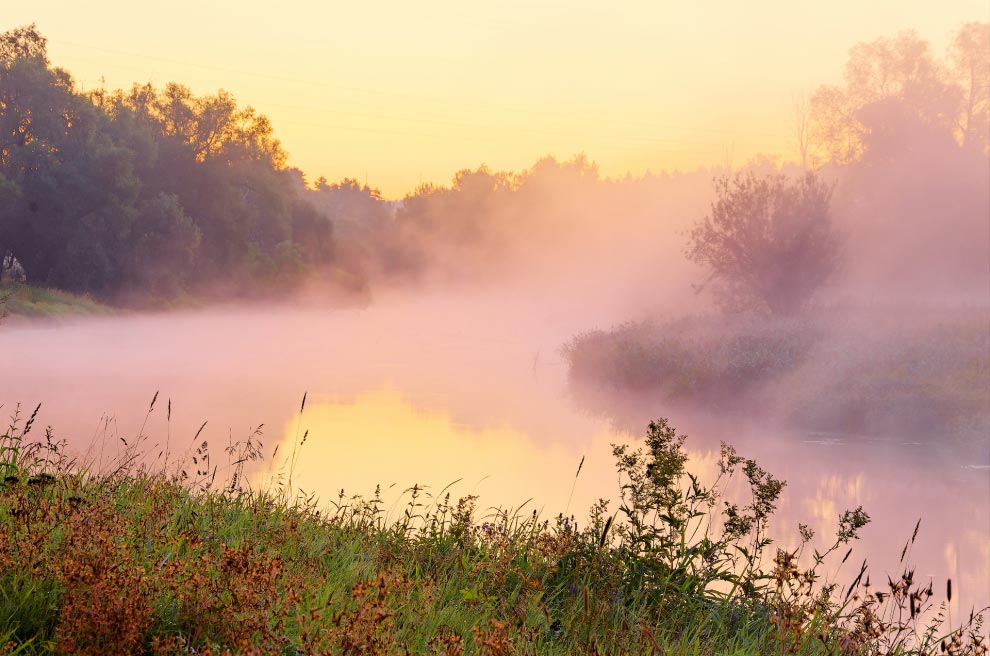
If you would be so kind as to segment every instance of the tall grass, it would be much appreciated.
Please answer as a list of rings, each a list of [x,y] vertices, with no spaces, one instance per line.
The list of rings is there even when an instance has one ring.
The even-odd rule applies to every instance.
[[[78,316],[108,314],[115,311],[110,307],[95,301],[88,297],[73,294],[59,290],[19,283],[4,282],[0,284],[0,319],[5,316],[30,318],[34,319],[43,318],[51,319]]]
[[[785,483],[724,445],[717,480],[708,487],[688,470],[683,438],[664,419],[650,424],[643,448],[614,447],[621,482],[616,509],[603,499],[582,523],[562,514],[553,519],[501,510],[479,516],[475,496],[453,500],[445,490],[434,496],[414,484],[398,517],[387,517],[380,497],[339,497],[324,507],[279,482],[261,490],[248,485],[248,464],[265,464],[259,430],[227,447],[227,479],[218,481],[206,441],[174,472],[141,464],[156,461],[133,439],[110,466],[97,470],[74,463],[50,432],[35,440],[34,413],[26,421],[17,410],[0,441],[0,652],[11,654],[259,654],[926,654],[941,649],[953,654],[986,654],[978,613],[949,630],[944,603],[929,613],[940,594],[908,571],[878,591],[864,565],[846,588],[820,583],[819,567],[844,553],[868,518],[861,508],[844,513],[831,549],[813,554],[775,550],[765,530]],[[751,495],[748,503],[730,504],[722,494],[732,478],[741,476]],[[296,437],[280,479],[286,481],[305,439]]]

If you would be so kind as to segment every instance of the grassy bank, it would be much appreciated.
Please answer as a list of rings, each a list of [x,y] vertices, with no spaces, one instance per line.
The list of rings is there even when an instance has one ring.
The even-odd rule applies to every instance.
[[[33,419],[15,415],[0,443],[0,653],[131,654],[317,654],[863,654],[928,653],[944,642],[954,654],[982,654],[981,617],[952,632],[938,615],[928,626],[916,620],[939,596],[908,572],[875,595],[861,569],[848,588],[818,584],[818,569],[829,559],[841,557],[867,518],[860,508],[843,514],[833,548],[824,554],[777,551],[772,559],[761,556],[772,547],[764,532],[784,483],[725,446],[718,479],[708,488],[687,472],[683,438],[663,420],[650,425],[643,449],[615,448],[616,466],[624,482],[618,509],[596,504],[586,522],[495,512],[479,517],[473,496],[457,500],[412,487],[401,515],[387,519],[377,495],[366,499],[341,496],[326,508],[290,495],[283,485],[259,492],[243,484],[249,466],[262,458],[260,443],[250,440],[229,447],[233,465],[224,484],[209,465],[209,444],[202,443],[184,469],[153,471],[139,465],[141,440],[128,446],[109,470],[98,474],[72,463],[50,433],[31,443]],[[723,503],[722,491],[733,475],[744,478],[753,502],[741,506]]]
[[[5,283],[0,286],[0,316],[32,318],[64,318],[80,316],[102,315],[114,312],[113,308],[88,298],[59,290],[23,284],[13,284]]]
[[[674,321],[629,323],[607,331],[593,331],[576,337],[565,349],[572,381],[582,388],[583,399],[595,403],[594,388],[612,392],[649,394],[673,402],[729,412],[748,413],[754,408],[773,408],[784,422],[802,428],[849,433],[984,439],[990,428],[990,317],[985,309],[902,308],[898,309],[839,308],[783,318],[697,316]]]

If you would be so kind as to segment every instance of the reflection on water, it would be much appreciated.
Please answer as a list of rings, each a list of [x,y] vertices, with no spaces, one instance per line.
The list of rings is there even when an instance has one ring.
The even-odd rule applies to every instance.
[[[380,483],[385,502],[396,502],[413,483],[429,491],[449,490],[452,498],[478,494],[481,507],[516,508],[528,501],[527,511],[564,512],[580,458],[575,450],[564,445],[543,443],[509,425],[477,427],[455,422],[444,409],[418,409],[392,387],[359,395],[347,400],[310,401],[301,420],[294,418],[286,424],[281,450],[287,454],[299,440],[300,431],[309,433],[293,471],[294,486],[325,499],[336,497],[342,488],[348,494],[368,495]],[[615,476],[607,458],[597,458],[584,464],[572,502],[573,509],[589,507],[596,492],[611,495],[615,490]],[[583,448],[606,454],[612,436],[605,428]]]
[[[455,422],[443,408],[417,408],[392,387],[343,399],[327,399],[308,405],[304,416],[286,422],[282,449],[291,449],[302,431],[310,432],[294,475],[298,487],[323,499],[335,498],[340,491],[368,496],[380,482],[386,506],[394,514],[402,511],[408,490],[414,483],[432,493],[449,491],[452,498],[477,493],[483,508],[538,510],[544,518],[568,511],[580,520],[593,501],[604,497],[616,501],[619,485],[611,454],[612,443],[634,442],[636,438],[599,423],[588,439],[576,445],[549,444],[510,426],[476,426]],[[985,480],[960,475],[951,487],[922,484],[922,471],[900,466],[900,478],[884,480],[875,473],[884,454],[873,449],[858,449],[840,440],[802,441],[793,436],[749,436],[738,426],[731,427],[736,442],[771,470],[789,481],[771,528],[779,545],[792,549],[798,545],[797,523],[808,523],[817,533],[811,547],[826,549],[838,529],[841,512],[863,505],[873,517],[846,568],[846,577],[867,556],[875,577],[899,575],[903,568],[898,559],[918,518],[923,519],[920,534],[905,558],[905,564],[918,567],[916,575],[943,584],[946,576],[955,580],[954,614],[972,604],[985,605],[990,577],[990,535],[984,498]],[[709,482],[716,474],[718,435],[730,428],[704,420],[705,438],[689,440],[690,470]],[[586,460],[575,483],[575,467],[583,456]],[[848,582],[841,572],[830,571],[833,580]],[[739,480],[728,493],[742,492]]]
[[[299,431],[310,430],[294,471],[294,485],[330,500],[340,491],[371,495],[379,482],[392,504],[414,482],[438,491],[453,481],[452,496],[480,494],[479,507],[515,507],[526,501],[546,517],[566,510],[580,518],[597,497],[614,498],[619,489],[609,444],[641,435],[650,417],[666,416],[688,439],[692,472],[710,473],[722,439],[788,482],[772,530],[780,545],[796,545],[798,521],[812,524],[822,539],[835,530],[840,511],[862,505],[874,517],[855,553],[870,560],[876,578],[899,574],[898,556],[919,517],[922,527],[909,559],[920,578],[935,577],[937,591],[952,576],[955,590],[953,614],[990,602],[990,477],[985,462],[970,461],[947,445],[902,443],[859,436],[804,434],[775,430],[759,415],[745,421],[685,414],[646,399],[623,408],[622,432],[601,418],[585,415],[568,396],[558,347],[595,318],[604,327],[628,316],[630,309],[552,293],[528,300],[509,294],[471,292],[461,297],[443,294],[381,300],[370,308],[332,311],[313,309],[229,309],[180,314],[100,319],[41,327],[9,324],[0,331],[0,353],[6,372],[0,379],[0,402],[8,413],[18,401],[29,407],[44,402],[37,426],[49,426],[81,453],[90,445],[102,415],[108,414],[122,437],[137,434],[152,396],[159,389],[162,397],[145,430],[157,450],[169,434],[174,454],[187,449],[203,420],[209,422],[202,435],[218,457],[227,442],[246,437],[257,424],[265,424],[266,449],[289,453]],[[844,582],[859,565],[854,556],[836,580]],[[304,389],[310,398],[301,420],[297,412]],[[170,422],[163,415],[164,399],[173,402]],[[587,458],[575,485],[574,474],[581,457]]]

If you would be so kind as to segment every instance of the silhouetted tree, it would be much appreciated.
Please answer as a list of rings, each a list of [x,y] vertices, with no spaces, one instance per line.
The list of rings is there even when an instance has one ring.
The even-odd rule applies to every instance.
[[[719,305],[728,310],[754,310],[780,314],[792,313],[802,308],[836,268],[840,242],[833,228],[829,210],[831,188],[811,172],[794,181],[778,174],[760,177],[750,173],[716,179],[716,200],[712,203],[710,215],[696,224],[690,234],[686,256],[710,270],[709,279]]]
[[[937,58],[926,43],[911,32],[859,45],[851,50],[843,87],[822,87],[812,100],[813,119],[819,151],[839,166],[831,169],[841,181],[833,206],[839,209],[845,232],[856,237],[848,242],[842,283],[870,291],[911,289],[911,293],[960,296],[979,290],[986,296],[990,242],[990,226],[987,221],[990,112],[990,25],[984,23],[965,23],[954,37],[944,59]]]
[[[911,31],[854,46],[849,53],[843,86],[822,86],[813,94],[810,104],[814,144],[830,162],[844,164],[857,160],[870,150],[881,156],[896,156],[905,151],[957,145],[969,145],[983,151],[987,150],[988,116],[990,109],[990,26],[986,23],[968,23],[961,28],[951,46],[946,61],[941,61],[934,56],[928,43]]]
[[[950,48],[950,57],[954,72],[963,92],[963,102],[960,122],[961,142],[963,146],[984,151],[990,150],[990,23],[971,22],[964,25],[957,34]]]
[[[9,64],[17,59],[37,59],[47,63],[47,40],[38,30],[35,23],[25,26],[19,27],[0,34],[0,63]]]

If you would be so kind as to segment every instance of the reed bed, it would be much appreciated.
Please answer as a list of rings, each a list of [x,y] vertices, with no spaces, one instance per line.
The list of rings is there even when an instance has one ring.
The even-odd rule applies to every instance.
[[[961,443],[983,444],[990,427],[990,315],[985,308],[949,308],[933,307],[873,308],[854,305],[818,308],[791,317],[733,316],[692,316],[675,320],[634,322],[578,335],[564,348],[573,389],[586,404],[610,413],[612,395],[641,394],[689,407],[747,415],[755,407],[771,407],[785,424],[813,430],[847,433],[950,437]]]

